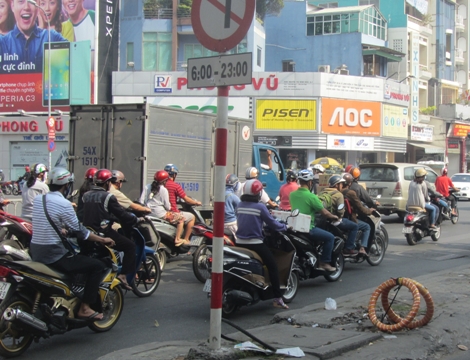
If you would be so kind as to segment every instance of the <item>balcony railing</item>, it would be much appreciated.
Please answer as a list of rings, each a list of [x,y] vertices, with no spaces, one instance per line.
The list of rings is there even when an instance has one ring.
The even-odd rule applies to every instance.
[[[465,60],[464,55],[464,51],[461,49],[456,48],[455,51],[455,61],[461,63],[463,63]]]
[[[464,28],[464,18],[460,15],[457,14],[455,17],[455,25],[456,27],[461,29]]]
[[[173,10],[170,8],[160,8],[158,9],[144,10],[144,15],[145,19],[172,19],[173,14]],[[189,18],[191,17],[191,13],[189,11],[179,10],[177,12],[177,17],[178,19]]]

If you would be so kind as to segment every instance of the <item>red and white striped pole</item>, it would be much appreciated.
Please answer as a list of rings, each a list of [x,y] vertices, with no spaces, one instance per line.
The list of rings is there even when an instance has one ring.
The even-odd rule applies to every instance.
[[[222,306],[223,272],[223,250],[225,194],[226,161],[227,157],[228,100],[229,92],[229,87],[225,86],[218,87],[217,110],[217,115],[215,137],[216,141],[215,146],[215,169],[214,192],[213,231],[212,267],[211,290],[210,334],[209,345],[212,350],[216,350],[220,348],[221,344],[221,328]]]

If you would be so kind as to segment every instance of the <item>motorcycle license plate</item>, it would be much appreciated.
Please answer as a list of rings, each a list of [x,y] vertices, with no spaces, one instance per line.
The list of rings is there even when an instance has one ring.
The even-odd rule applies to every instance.
[[[402,233],[408,234],[413,232],[413,227],[404,227],[402,231]]]
[[[211,292],[211,279],[207,279],[203,288],[203,291],[206,292]]]
[[[1,282],[0,280],[0,300],[3,300],[6,296],[8,292],[9,288],[11,284],[7,282]]]

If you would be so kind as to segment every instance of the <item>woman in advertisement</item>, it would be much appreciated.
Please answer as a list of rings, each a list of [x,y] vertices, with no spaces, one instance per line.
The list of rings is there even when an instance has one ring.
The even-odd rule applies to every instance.
[[[38,22],[38,26],[43,29],[47,29],[48,21],[49,19],[51,29],[52,29],[60,33],[62,32],[62,23],[63,19],[62,12],[62,0],[39,0],[39,5],[44,11],[39,12]],[[67,39],[71,41],[73,40]]]
[[[8,32],[12,30],[15,24],[14,16],[10,6],[10,0],[0,0],[0,36],[2,35],[6,35]]]

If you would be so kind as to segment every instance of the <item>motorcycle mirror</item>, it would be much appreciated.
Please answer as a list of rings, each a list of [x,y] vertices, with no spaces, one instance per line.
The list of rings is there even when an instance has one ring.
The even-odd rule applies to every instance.
[[[343,210],[345,206],[344,207],[344,203],[339,205],[338,204],[337,210],[341,211],[342,210]]]
[[[299,209],[296,209],[291,212],[291,216],[294,217],[298,216],[300,212]]]

